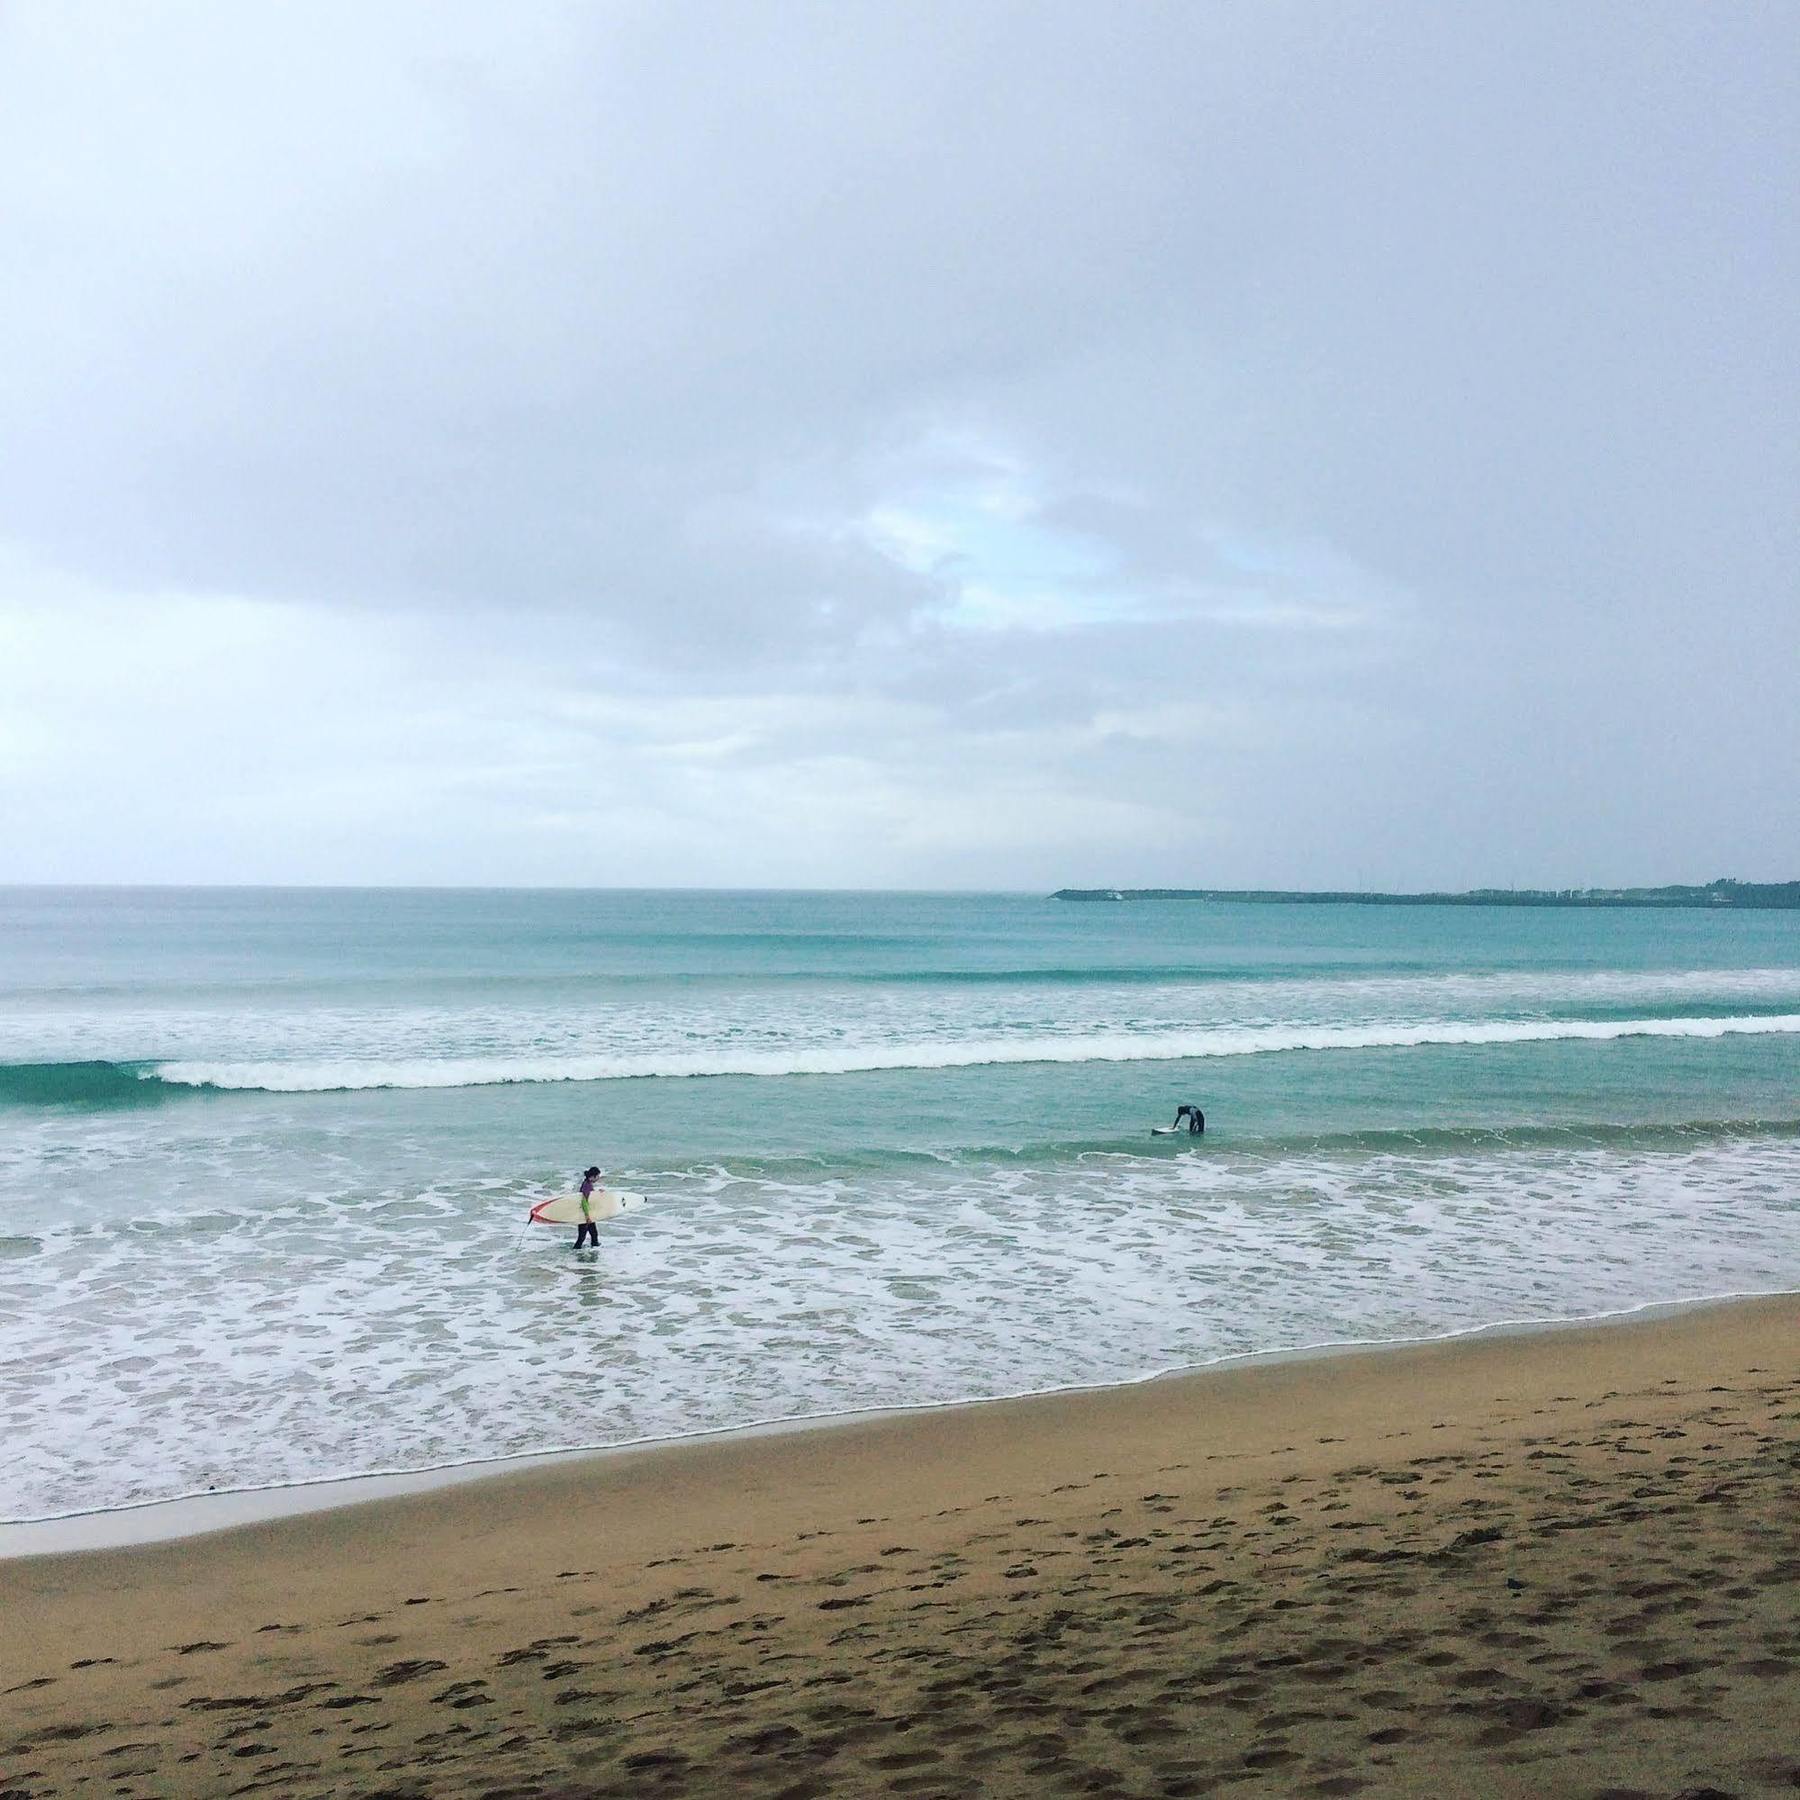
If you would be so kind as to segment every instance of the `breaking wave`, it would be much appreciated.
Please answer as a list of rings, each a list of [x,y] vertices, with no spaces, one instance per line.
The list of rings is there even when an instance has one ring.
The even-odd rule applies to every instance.
[[[96,1060],[16,1064],[0,1064],[0,1106],[94,1108],[152,1105],[171,1097],[171,1087],[139,1065]]]
[[[174,1061],[152,1065],[143,1078],[152,1086],[289,1093],[655,1079],[812,1076],[1005,1064],[1167,1061],[1318,1051],[1658,1038],[1713,1039],[1733,1035],[1800,1034],[1800,1013],[1669,1019],[1432,1021],[1384,1024],[1224,1026],[915,1041],[802,1043],[764,1049],[727,1048],[477,1057],[240,1062]]]

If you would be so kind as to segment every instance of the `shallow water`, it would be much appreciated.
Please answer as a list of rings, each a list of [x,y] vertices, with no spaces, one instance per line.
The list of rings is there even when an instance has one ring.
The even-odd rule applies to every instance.
[[[1800,915],[1252,907],[1172,902],[1082,906],[1023,896],[58,892],[0,894],[0,1429],[13,1453],[0,1477],[0,1516],[25,1517],[200,1491],[683,1433],[744,1422],[1111,1380],[1241,1352],[1415,1335],[1800,1283]],[[590,1161],[654,1199],[580,1256],[524,1212]],[[1207,1107],[1204,1141],[1149,1137],[1188,1098]]]

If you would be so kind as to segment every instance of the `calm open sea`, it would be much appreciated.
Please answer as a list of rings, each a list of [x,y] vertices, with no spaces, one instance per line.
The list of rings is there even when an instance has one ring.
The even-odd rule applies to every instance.
[[[0,1518],[35,1517],[204,1491],[689,1433],[739,1423],[1121,1380],[1241,1352],[1446,1333],[1496,1322],[1568,1318],[1683,1298],[1800,1287],[1800,915],[1081,903],[985,894],[0,890]],[[653,1200],[577,1257],[564,1230],[520,1227],[532,1201],[568,1188],[589,1161]],[[1207,1110],[1204,1141],[1148,1136],[1188,1099]]]

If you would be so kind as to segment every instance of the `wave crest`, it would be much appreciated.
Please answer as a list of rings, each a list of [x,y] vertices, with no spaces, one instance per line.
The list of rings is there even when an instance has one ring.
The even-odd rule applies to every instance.
[[[0,1105],[43,1107],[105,1108],[154,1104],[169,1097],[169,1087],[136,1065],[97,1060],[18,1064],[0,1064]]]
[[[1197,1060],[1290,1052],[1575,1041],[1609,1041],[1638,1037],[1706,1039],[1735,1035],[1800,1034],[1800,1013],[1676,1019],[1457,1021],[1345,1026],[1273,1025],[903,1043],[801,1045],[772,1049],[427,1059],[233,1063],[172,1061],[154,1066],[155,1083],[192,1089],[317,1092],[599,1082],[613,1080],[826,1075],[1011,1064]]]

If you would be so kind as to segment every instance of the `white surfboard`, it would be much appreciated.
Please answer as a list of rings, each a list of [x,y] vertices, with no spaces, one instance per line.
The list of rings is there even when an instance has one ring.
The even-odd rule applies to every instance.
[[[529,1222],[568,1226],[581,1223],[583,1218],[580,1194],[567,1194],[533,1205],[529,1215]],[[646,1197],[639,1193],[607,1188],[595,1189],[589,1203],[589,1216],[597,1222],[612,1219],[622,1213],[643,1206]]]
[[[1151,1128],[1151,1135],[1173,1135],[1186,1132],[1186,1125],[1180,1126],[1164,1126]]]

